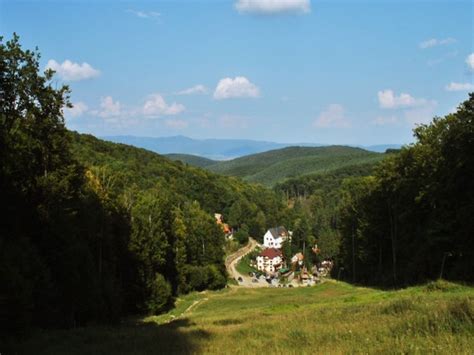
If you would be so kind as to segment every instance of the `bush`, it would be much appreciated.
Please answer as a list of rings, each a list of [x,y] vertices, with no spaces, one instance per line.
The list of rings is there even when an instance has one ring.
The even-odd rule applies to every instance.
[[[156,273],[155,277],[150,286],[150,297],[147,303],[148,309],[152,314],[158,314],[163,312],[169,309],[173,305],[172,290],[170,285],[165,279],[163,275]]]
[[[247,244],[249,239],[249,231],[247,226],[246,225],[242,225],[242,227],[234,234],[234,238],[242,245]]]
[[[216,290],[225,287],[226,283],[226,279],[225,277],[218,269],[215,265],[211,265],[209,266],[208,267],[208,271],[209,281],[208,288],[212,290]]]
[[[216,265],[198,266],[187,265],[184,271],[187,287],[184,291],[184,293],[195,291],[201,291],[207,289],[211,289],[216,290],[225,287],[226,283],[226,277],[219,269]]]

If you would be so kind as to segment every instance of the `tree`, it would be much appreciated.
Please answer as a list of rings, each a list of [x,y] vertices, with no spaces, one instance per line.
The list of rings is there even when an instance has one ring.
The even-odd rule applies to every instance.
[[[248,227],[244,224],[243,224],[240,229],[236,232],[234,234],[234,238],[242,245],[247,244],[247,243],[249,239],[249,231]]]
[[[151,294],[149,299],[147,302],[148,309],[151,314],[157,314],[161,313],[166,310],[171,306],[173,301],[172,294],[171,286],[160,273],[156,273],[154,278],[151,282],[150,286]]]

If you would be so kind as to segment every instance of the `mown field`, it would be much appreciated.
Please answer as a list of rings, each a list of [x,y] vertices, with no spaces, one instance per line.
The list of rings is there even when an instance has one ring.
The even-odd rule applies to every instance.
[[[440,281],[423,286],[394,291],[388,291],[356,287],[341,282],[329,281],[316,287],[289,289],[241,289],[237,287],[215,292],[194,293],[178,300],[176,308],[167,315],[128,321],[117,327],[89,327],[66,331],[42,331],[16,347],[17,353],[54,354],[156,354],[183,353],[241,354],[254,353],[329,354],[348,353],[424,353],[474,354],[474,288]]]

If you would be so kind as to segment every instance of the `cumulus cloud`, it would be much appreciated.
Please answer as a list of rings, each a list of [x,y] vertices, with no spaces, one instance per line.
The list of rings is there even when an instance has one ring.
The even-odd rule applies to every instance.
[[[471,70],[474,70],[474,53],[472,53],[466,58],[466,62],[468,66]]]
[[[342,105],[338,104],[330,104],[327,109],[322,112],[319,116],[313,123],[313,127],[326,128],[332,127],[339,128],[347,128],[351,126],[350,122],[345,116],[345,111]]]
[[[78,117],[84,114],[88,110],[88,106],[85,103],[81,102],[76,102],[78,103],[73,103],[71,108],[67,107],[63,109],[63,113],[65,117],[72,118]]]
[[[238,12],[243,13],[266,14],[305,14],[311,12],[311,5],[310,0],[237,0],[235,3],[235,7]]]
[[[132,10],[130,9],[126,11],[140,18],[145,18],[143,19],[152,18],[159,18],[161,15],[161,13],[154,11],[146,11]]]
[[[202,94],[206,94],[208,93],[208,89],[203,85],[199,84],[194,86],[180,91],[175,94],[180,95],[185,95]]]
[[[119,101],[114,101],[112,97],[111,96],[107,96],[102,98],[101,97],[100,110],[96,112],[99,117],[106,118],[114,117],[119,116],[122,114],[121,105]]]
[[[85,62],[81,64],[66,60],[61,64],[56,61],[52,59],[47,62],[46,69],[51,69],[55,71],[57,75],[64,80],[69,81],[76,81],[88,79],[96,77],[100,75],[100,71],[92,67],[92,66]]]
[[[444,88],[448,91],[467,91],[474,90],[474,84],[470,83],[460,83],[452,82]]]
[[[378,92],[378,98],[379,104],[381,108],[390,109],[405,108],[421,106],[425,105],[429,103],[429,101],[425,99],[417,99],[406,93],[402,93],[398,96],[390,89],[385,90]]]
[[[143,114],[150,117],[157,117],[163,115],[175,115],[180,113],[185,110],[185,106],[174,102],[171,105],[167,104],[163,97],[159,94],[153,94],[149,95],[143,106]]]
[[[174,120],[167,120],[165,121],[165,125],[170,128],[180,130],[180,129],[184,129],[188,127],[188,122],[183,120],[179,120],[178,119]]]
[[[224,78],[219,81],[213,95],[215,99],[243,98],[245,97],[256,98],[260,96],[259,88],[252,83],[245,77],[238,76],[234,78]]]
[[[428,40],[427,40],[420,43],[419,46],[422,49],[433,48],[431,47],[446,45],[451,44],[457,42],[456,39],[452,38],[439,39],[433,38]]]

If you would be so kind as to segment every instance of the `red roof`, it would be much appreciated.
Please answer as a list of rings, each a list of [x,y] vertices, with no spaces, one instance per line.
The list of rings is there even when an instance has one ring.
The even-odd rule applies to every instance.
[[[281,257],[282,255],[281,251],[279,249],[271,248],[267,248],[258,255],[260,256],[267,257],[270,259],[272,259],[278,256]]]

